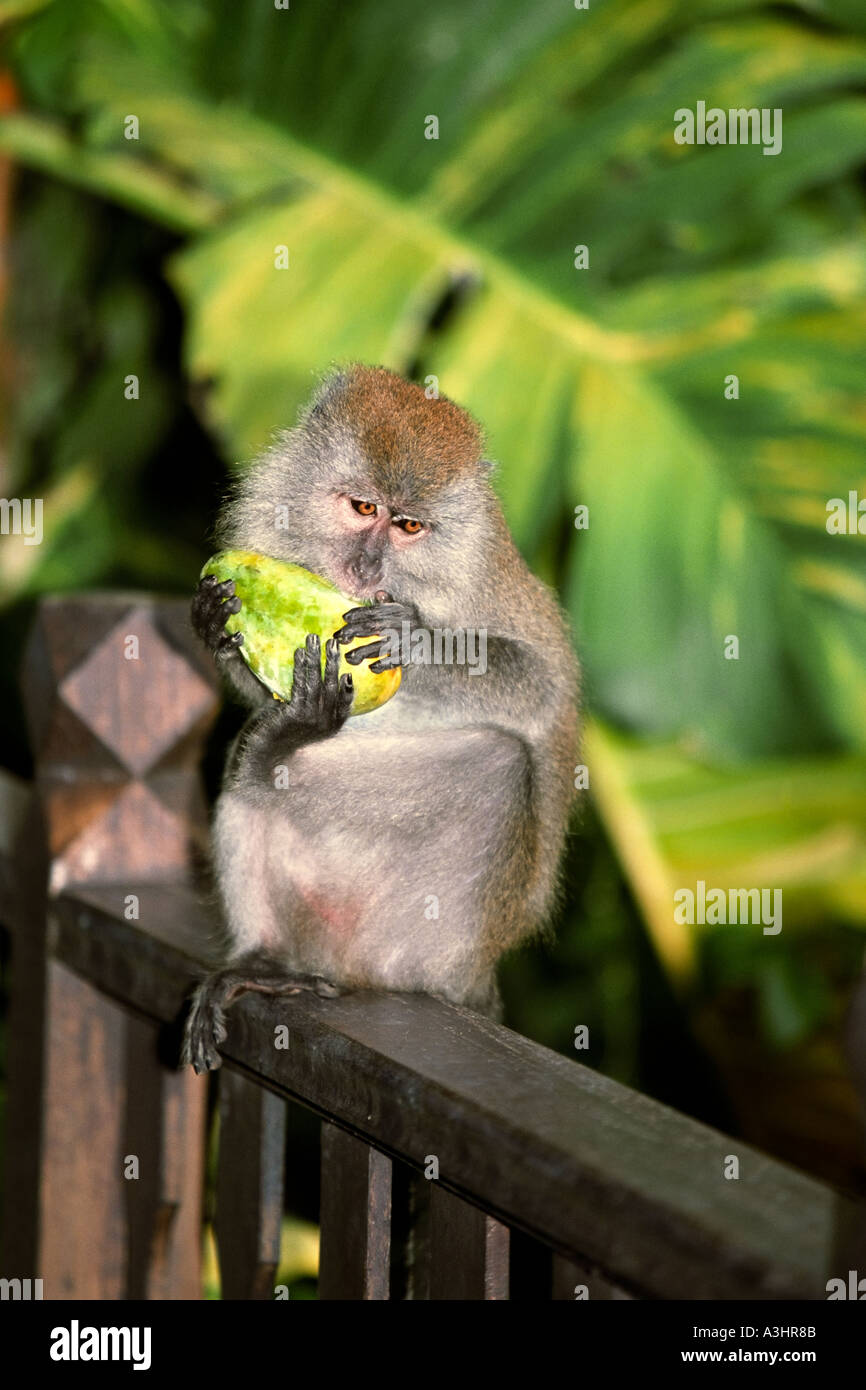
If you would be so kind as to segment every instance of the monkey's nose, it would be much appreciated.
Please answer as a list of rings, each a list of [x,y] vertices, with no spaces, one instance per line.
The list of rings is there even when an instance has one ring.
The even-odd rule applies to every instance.
[[[362,585],[368,585],[380,578],[381,568],[379,559],[365,554],[361,554],[354,557],[349,564],[349,570],[352,576]]]

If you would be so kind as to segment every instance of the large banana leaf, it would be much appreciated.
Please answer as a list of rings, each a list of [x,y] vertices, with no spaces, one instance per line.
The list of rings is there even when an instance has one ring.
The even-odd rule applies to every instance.
[[[841,881],[832,909],[863,916],[861,763],[845,756],[866,751],[866,573],[863,537],[827,534],[826,501],[866,487],[863,402],[866,259],[861,171],[866,153],[866,26],[853,0],[779,9],[756,0],[597,0],[584,12],[557,1],[443,2],[411,13],[394,0],[273,7],[107,0],[101,4],[51,5],[14,33],[10,49],[29,109],[0,121],[0,150],[129,208],[185,237],[166,269],[186,311],[187,368],[206,418],[230,457],[246,459],[287,423],[328,363],[359,358],[431,375],[484,421],[508,517],[529,559],[568,597],[593,711],[640,736],[666,739],[683,787],[671,840],[656,826],[658,778],[631,775],[628,755],[604,734],[589,737],[595,795],[666,964],[682,978],[696,946],[672,926],[670,875],[786,871],[814,840]],[[757,147],[684,148],[673,141],[673,111],[702,99],[709,105],[784,109],[784,152],[768,158]],[[752,804],[767,809],[768,859],[748,859]],[[688,834],[702,788],[711,832]],[[569,525],[576,505],[589,506],[588,530]],[[786,791],[798,778],[809,825]],[[123,140],[124,119],[138,117],[140,140]],[[589,269],[574,269],[575,245],[589,246]],[[439,118],[439,140],[423,138],[429,116]],[[739,377],[739,398],[725,398],[729,375]],[[288,269],[274,266],[280,245],[289,248]]]

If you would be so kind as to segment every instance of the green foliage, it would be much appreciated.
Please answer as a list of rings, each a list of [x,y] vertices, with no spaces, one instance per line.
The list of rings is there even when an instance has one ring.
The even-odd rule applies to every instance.
[[[44,354],[17,409],[12,457],[22,489],[37,479],[56,502],[45,548],[6,578],[10,592],[116,576],[189,588],[198,568],[190,510],[148,530],[130,505],[181,406],[159,355],[152,294],[127,228],[137,226],[184,312],[185,371],[197,411],[227,461],[248,458],[293,417],[317,375],[335,360],[380,362],[438,382],[484,421],[507,514],[528,560],[565,595],[576,630],[593,724],[587,746],[599,812],[662,959],[679,986],[704,987],[699,934],[673,927],[672,889],[695,879],[745,884],[752,872],[785,887],[791,922],[849,930],[866,919],[866,832],[861,781],[866,743],[866,574],[863,537],[827,535],[826,501],[866,487],[863,404],[866,255],[862,170],[866,153],[866,21],[854,0],[776,6],[751,0],[597,0],[580,13],[561,0],[443,1],[407,14],[397,0],[240,7],[228,0],[95,0],[77,5],[10,3],[7,49],[26,107],[0,120],[0,147],[49,179],[22,213],[20,244],[40,265],[31,324],[20,281],[13,296],[14,340]],[[674,110],[706,104],[784,109],[784,150],[772,158],[755,146],[687,147],[673,142]],[[792,955],[748,968],[773,1038],[797,1038],[830,1009],[825,989],[804,987]],[[131,371],[145,382],[132,433],[118,383]],[[629,1022],[608,1043],[621,1059],[634,1055]],[[86,284],[94,288],[68,331],[61,318]],[[617,931],[598,925],[599,962],[610,960]],[[82,378],[71,343],[89,339],[92,367]],[[122,224],[127,242],[106,256],[105,236]],[[128,114],[139,118],[140,140],[122,138]],[[589,505],[589,529],[571,525],[578,504]],[[573,268],[578,244],[589,246],[589,269]],[[424,140],[429,115],[439,116],[440,139]],[[740,399],[725,399],[728,375],[739,377]],[[739,660],[724,657],[728,635],[739,637]],[[562,924],[566,944],[582,930],[576,918]],[[289,248],[289,269],[274,269],[279,245]],[[617,999],[635,992],[628,977],[616,983]],[[106,201],[61,192],[60,182]],[[201,532],[212,498],[200,498]]]

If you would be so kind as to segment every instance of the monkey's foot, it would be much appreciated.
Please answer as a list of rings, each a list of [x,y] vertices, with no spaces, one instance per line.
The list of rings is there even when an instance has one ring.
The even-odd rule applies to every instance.
[[[192,1065],[197,1074],[218,1068],[221,1064],[218,1047],[227,1037],[225,1010],[240,994],[251,991],[275,995],[294,995],[304,992],[311,992],[322,998],[337,998],[343,991],[322,976],[290,973],[278,962],[255,951],[229,967],[215,973],[202,983],[195,992],[185,1028],[181,1057],[182,1065]]]
[[[181,1059],[182,1065],[192,1065],[197,1075],[219,1068],[222,1060],[216,1048],[227,1038],[227,1029],[225,1025],[225,1011],[220,1005],[207,997],[207,984],[197,990],[185,1028]]]

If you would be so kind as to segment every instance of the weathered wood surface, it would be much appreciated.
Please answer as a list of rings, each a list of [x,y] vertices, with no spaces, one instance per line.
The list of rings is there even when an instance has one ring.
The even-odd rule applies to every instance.
[[[330,1122],[323,1122],[321,1138],[321,1170],[319,1299],[326,1300],[383,1301],[390,1298],[390,1260],[392,1163],[388,1156]]]
[[[426,997],[356,994],[329,1001],[305,995],[281,1001],[250,994],[233,1005],[224,1055],[287,1097],[297,1098],[374,1145],[422,1169],[426,1154],[438,1155],[442,1180],[450,1190],[609,1280],[639,1294],[672,1298],[825,1297],[825,1280],[854,1266],[849,1246],[857,1214],[852,1204],[824,1185],[490,1021]],[[117,889],[93,886],[54,903],[53,944],[58,957],[101,989],[159,1020],[175,1020],[211,933],[207,916],[183,887],[140,885],[141,923],[124,921]],[[289,1022],[292,1042],[288,1051],[274,1049],[274,1025]],[[725,1155],[739,1155],[740,1180],[724,1179]]]
[[[283,1209],[286,1120],[286,1102],[229,1066],[220,1075],[219,1102],[220,1123],[215,1225],[223,1299],[273,1299],[274,1279],[279,1262],[281,1223]]]
[[[448,1190],[438,1182],[430,1181],[430,1214],[426,1258],[429,1262],[426,1296],[433,1300],[507,1300],[509,1295],[509,1232],[506,1226]]]
[[[126,1205],[126,1297],[133,1299],[197,1299],[201,1297],[201,1225],[204,1179],[203,1155],[208,1081],[189,1070],[179,1071],[171,1066],[174,1038],[149,1021],[128,1013],[125,1018],[125,1126],[123,1142],[124,1171],[132,1157],[138,1160],[138,1178],[124,1177]]]
[[[24,670],[25,708],[37,770],[36,789],[44,807],[50,857],[50,891],[89,881],[187,878],[191,864],[206,848],[207,818],[199,767],[203,738],[218,709],[215,672],[191,634],[186,601],[110,593],[51,597],[41,600],[26,652]]]
[[[198,1297],[205,1081],[178,1074],[173,1057],[160,1059],[154,1023],[142,1025],[115,1002],[134,1003],[138,953],[129,957],[130,992],[110,999],[53,955],[51,897],[66,886],[117,876],[117,910],[135,915],[137,881],[185,882],[208,837],[200,770],[203,739],[218,707],[214,673],[191,636],[186,601],[105,593],[48,598],[40,603],[25,662],[25,706],[37,771],[28,793],[7,777],[0,788],[0,914],[12,929],[3,1269],[37,1271],[47,1298]],[[127,1155],[141,1160],[138,1179],[123,1175]]]
[[[124,1298],[126,1277],[123,1161],[125,1016],[123,1009],[61,963],[51,960],[48,969],[47,1040],[44,1079],[44,1128],[42,1145],[39,1241],[36,1269],[44,1278],[44,1298],[116,1300]]]

